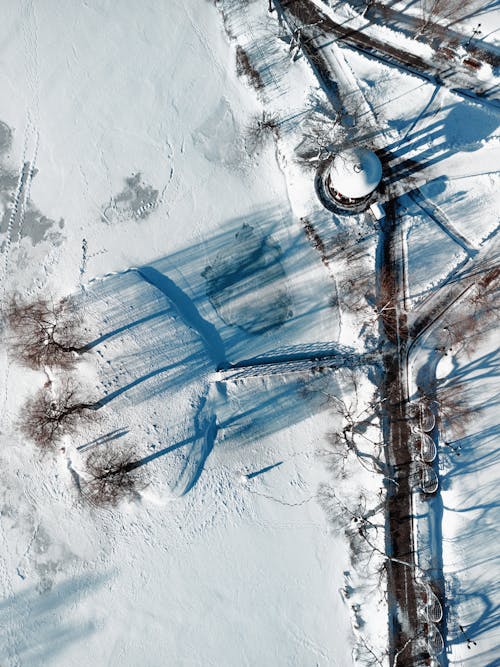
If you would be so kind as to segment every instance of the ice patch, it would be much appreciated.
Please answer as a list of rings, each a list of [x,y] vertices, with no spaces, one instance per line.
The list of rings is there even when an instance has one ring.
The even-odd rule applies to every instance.
[[[193,142],[195,146],[199,148],[207,160],[211,162],[220,162],[228,166],[232,166],[238,164],[242,153],[241,146],[241,137],[234,119],[229,103],[226,98],[222,98],[213,112],[195,132],[193,136]]]
[[[143,219],[147,218],[158,204],[159,191],[155,189],[150,185],[143,182],[140,171],[125,179],[125,186],[123,190],[111,199],[110,203],[104,208],[103,214],[103,218],[108,224],[114,222],[131,219]]]

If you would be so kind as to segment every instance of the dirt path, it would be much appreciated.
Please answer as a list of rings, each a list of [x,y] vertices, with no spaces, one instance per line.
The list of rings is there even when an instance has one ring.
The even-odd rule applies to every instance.
[[[397,240],[397,222],[396,204],[394,200],[386,206],[387,214],[382,228],[379,248],[378,285],[378,301],[386,306],[381,316],[381,338],[385,339],[384,374],[380,392],[381,403],[384,407],[383,430],[387,465],[391,473],[392,482],[387,485],[386,511],[387,531],[386,535],[387,563],[387,578],[389,609],[389,648],[392,665],[398,655],[398,665],[417,665],[424,656],[419,654],[419,642],[415,641],[422,633],[421,622],[418,616],[418,588],[415,575],[416,565],[413,531],[412,481],[414,477],[414,466],[410,444],[410,430],[406,413],[409,397],[407,391],[407,351],[408,337],[406,312],[400,306],[404,288],[400,250]]]
[[[408,402],[407,361],[408,330],[404,305],[404,270],[396,203],[397,196],[395,192],[386,205],[386,216],[380,231],[377,264],[377,302],[380,308],[380,340],[383,345],[383,378],[380,388],[381,404],[385,407],[383,430],[387,465],[390,477],[387,487],[386,514],[386,536],[388,604],[389,610],[389,649],[391,665],[420,665],[428,658],[421,620],[418,614],[420,588],[417,581],[413,531],[413,482],[415,473],[410,446],[410,430],[406,414]],[[326,93],[334,106],[339,103],[339,86],[336,79],[336,72],[323,49],[317,47],[318,28],[335,32],[338,26],[333,26],[314,5],[298,0],[289,0],[276,4],[293,32],[303,24],[301,43],[302,49],[314,69]]]
[[[278,10],[285,11],[300,30],[300,43],[305,54],[313,61],[319,54],[317,46],[312,46],[311,41],[323,37],[325,41],[323,47],[328,45],[332,37],[372,58],[377,59],[387,64],[405,69],[431,82],[438,83],[467,98],[472,98],[482,104],[486,103],[498,108],[500,101],[493,97],[489,98],[487,92],[483,92],[484,83],[465,65],[436,56],[430,61],[396,47],[378,38],[366,34],[362,31],[337,22],[329,15],[314,4],[306,0],[274,0]]]

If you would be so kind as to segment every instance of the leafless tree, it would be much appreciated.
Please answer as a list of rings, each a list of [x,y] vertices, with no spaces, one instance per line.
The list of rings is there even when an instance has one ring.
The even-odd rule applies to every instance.
[[[83,496],[92,504],[99,506],[116,506],[121,500],[134,498],[144,486],[144,481],[137,462],[137,457],[132,447],[107,446],[103,447],[98,447],[91,451],[86,460],[86,469],[90,476],[90,480],[83,485]]]
[[[319,252],[322,261],[324,265],[328,268],[329,264],[329,259],[328,259],[325,245],[321,237],[315,228],[313,224],[310,219],[306,217],[299,218],[301,222],[302,222],[306,236],[309,241],[314,248]]]
[[[473,419],[477,411],[470,403],[466,387],[463,383],[451,382],[446,380],[441,382],[437,381],[432,390],[437,406],[438,421],[442,431],[451,433],[458,437],[465,435],[468,426]]]
[[[277,139],[279,136],[279,124],[278,117],[274,114],[265,111],[260,115],[253,117],[247,128],[245,137],[248,150],[253,153],[255,151],[262,148],[268,139]]]
[[[325,446],[317,453],[325,458],[326,464],[330,469],[343,476],[346,462],[350,456],[355,456],[360,464],[371,472],[385,474],[385,465],[381,458],[382,441],[371,437],[371,429],[379,415],[379,405],[375,399],[363,410],[358,410],[356,370],[348,369],[345,381],[351,383],[354,388],[354,399],[349,403],[320,386],[303,386],[302,391],[304,397],[310,394],[320,394],[324,396],[324,402],[335,415],[340,423],[339,428],[327,434]]]
[[[339,282],[339,297],[342,308],[352,313],[361,313],[366,321],[372,323],[378,319],[378,312],[374,305],[370,311],[370,302],[373,298],[373,287],[374,279],[373,272],[361,256],[352,260],[349,266],[349,272],[344,279]]]
[[[472,305],[474,309],[474,316],[481,318],[484,323],[484,316],[491,316],[496,319],[498,318],[498,298],[500,291],[500,267],[494,266],[478,276],[472,288],[468,294],[468,300]]]
[[[83,340],[82,321],[75,304],[71,299],[64,299],[55,303],[48,299],[39,297],[31,301],[25,300],[15,294],[10,300],[6,309],[5,316],[10,332],[9,343],[12,354],[26,366],[35,369],[45,366],[56,367],[68,369],[73,367],[78,356],[87,350]]]
[[[462,300],[458,303],[456,307],[446,313],[440,320],[440,330],[437,334],[437,343],[436,348],[447,354],[448,352],[463,353],[470,357],[475,351],[483,339],[490,335],[492,329],[497,325],[499,316],[498,303],[498,297],[500,290],[500,273],[499,269],[493,269],[477,279],[471,286]]]
[[[359,463],[369,471],[384,474],[386,468],[380,456],[381,443],[373,440],[365,434],[372,424],[371,419],[363,419],[360,415],[356,416],[347,411],[342,414],[344,420],[340,429],[328,433],[326,439],[326,446],[321,452],[326,458],[328,466],[336,472],[339,467],[343,470],[344,465],[349,456],[355,456]]]
[[[376,544],[378,537],[384,530],[384,520],[383,516],[384,502],[378,495],[369,500],[366,493],[362,492],[353,500],[342,500],[334,489],[326,484],[322,484],[318,491],[318,499],[330,523],[336,528],[342,530],[347,538],[350,548],[352,565],[364,578],[371,569],[371,574],[378,574],[382,576],[385,572],[385,563],[387,556],[384,550]]]
[[[69,377],[64,379],[59,388],[52,390],[46,387],[37,391],[35,395],[27,400],[22,409],[19,425],[21,432],[43,450],[52,450],[57,446],[64,435],[73,435],[81,424],[94,422],[97,418],[95,410],[99,407],[98,403],[90,401],[73,378]]]
[[[303,130],[302,139],[295,149],[296,159],[302,165],[317,168],[321,163],[330,158],[333,152],[343,150],[348,144],[347,132],[342,125],[346,115],[343,110],[332,116],[329,112],[325,112],[321,106],[312,110],[302,124]]]
[[[439,23],[445,23],[450,19],[455,19],[461,15],[465,15],[473,3],[473,0],[420,0],[420,24],[415,36],[432,36],[436,30]]]
[[[383,266],[379,273],[379,287],[375,310],[377,316],[383,325],[386,336],[392,342],[396,342],[400,339],[406,338],[408,334],[407,326],[404,320],[400,315],[397,296],[394,292],[394,280],[391,274],[391,268]]]

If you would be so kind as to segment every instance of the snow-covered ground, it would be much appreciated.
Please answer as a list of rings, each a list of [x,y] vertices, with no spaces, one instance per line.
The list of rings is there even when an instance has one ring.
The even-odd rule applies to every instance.
[[[65,450],[44,456],[18,432],[21,403],[47,380],[44,374],[24,370],[2,349],[2,413],[0,569],[0,662],[4,665],[256,665],[352,665],[356,630],[371,616],[375,649],[384,651],[386,610],[379,590],[360,613],[357,598],[364,590],[350,564],[348,546],[342,530],[335,530],[318,500],[319,485],[336,483],[319,452],[336,419],[324,399],[325,391],[349,397],[351,390],[335,370],[320,374],[321,384],[309,373],[217,381],[216,367],[256,356],[315,355],[334,350],[341,335],[334,281],[305,235],[299,216],[319,207],[312,182],[292,166],[287,179],[282,168],[294,158],[285,139],[278,150],[271,139],[256,148],[246,130],[262,114],[263,100],[235,70],[235,41],[230,41],[218,9],[204,0],[187,3],[65,3],[1,3],[0,183],[2,208],[2,293],[77,295],[93,351],[76,369],[85,392],[104,403],[96,421],[62,443]],[[138,501],[112,510],[94,510],[81,502],[75,482],[92,447],[129,443],[144,460],[148,485]],[[273,74],[269,95],[293,118],[319,90],[305,62],[291,70],[286,46],[275,37],[274,48],[284,67]],[[276,21],[261,7],[262,30],[276,31]],[[359,484],[376,488],[380,481],[369,477]],[[253,42],[244,24],[240,41]],[[346,483],[346,498],[359,487]]]
[[[372,352],[378,325],[365,300],[373,304],[377,228],[364,215],[341,220],[321,207],[306,153],[318,148],[318,127],[327,131],[336,116],[303,56],[291,62],[288,33],[263,1],[113,3],[102,1],[54,4],[0,2],[0,274],[2,295],[76,295],[92,350],[76,371],[86,393],[103,404],[96,421],[63,442],[63,451],[44,456],[18,433],[22,402],[46,381],[46,374],[25,370],[1,348],[0,543],[0,665],[16,665],[318,665],[383,664],[387,641],[387,615],[381,554],[358,552],[356,510],[372,508],[376,547],[384,549],[381,478],[350,452],[345,458],[332,455],[328,433],[343,427],[333,395],[358,415],[372,414],[376,379],[370,368],[311,371],[305,367],[226,377],[219,369],[247,360],[311,360],[338,352]],[[395,175],[406,184],[399,203],[404,233],[408,302],[411,307],[489,243],[498,226],[498,114],[448,91],[334,43],[327,54],[339,67],[341,96],[349,93],[351,118],[374,146],[390,148]],[[451,662],[469,659],[472,666],[492,663],[497,631],[494,554],[480,548],[493,524],[494,402],[473,425],[487,462],[481,466],[472,432],[462,443],[462,466],[444,470],[443,567],[453,586],[449,616]],[[84,475],[85,455],[105,444],[134,446],[147,484],[139,499],[112,509],[94,509],[82,502],[75,480]],[[492,350],[479,353],[471,382],[493,381]],[[261,81],[236,74],[242,48]],[[460,622],[479,638],[469,651],[456,629]],[[257,121],[273,120],[273,129],[258,136]],[[320,234],[326,247],[313,247],[310,229]],[[468,511],[480,513],[481,526],[473,530]],[[419,162],[420,170],[409,176],[405,160]]]
[[[498,608],[499,590],[498,544],[499,536],[499,505],[498,482],[499,473],[498,448],[498,337],[494,334],[487,337],[471,359],[461,354],[451,369],[447,363],[438,372],[450,382],[464,385],[467,399],[473,412],[473,418],[461,434],[450,434],[456,451],[449,449],[443,468],[443,555],[448,583],[448,594],[453,601],[449,622],[452,639],[453,658],[450,663],[460,665],[494,665],[498,660],[498,647],[500,643],[500,629]],[[467,646],[468,637],[477,643]]]
[[[495,266],[499,219],[498,215],[499,113],[486,106],[465,102],[450,91],[439,88],[345,49],[348,60],[366,97],[381,125],[390,126],[392,133],[390,150],[403,159],[414,160],[418,167],[415,172],[396,169],[403,183],[399,204],[404,236],[408,304],[418,312],[441,284],[458,270],[470,265],[480,253],[490,255],[489,267]],[[441,433],[439,450],[440,496],[432,503],[425,499],[418,507],[420,520],[429,521],[432,529],[442,542],[431,557],[428,544],[418,545],[424,550],[423,561],[443,568],[446,590],[447,647],[445,659],[449,664],[482,666],[497,664],[499,639],[498,592],[499,568],[494,544],[498,543],[497,438],[498,333],[492,333],[469,355],[454,345],[438,366],[438,379],[451,384],[473,409],[470,419],[456,416],[455,423],[461,433]],[[436,338],[431,336],[429,345],[422,343],[425,351],[418,351],[411,365],[412,379],[417,383],[418,373],[435,352]],[[467,315],[467,308],[452,317],[459,320]],[[452,440],[457,453],[443,443]],[[483,329],[491,328],[491,322],[484,322]]]

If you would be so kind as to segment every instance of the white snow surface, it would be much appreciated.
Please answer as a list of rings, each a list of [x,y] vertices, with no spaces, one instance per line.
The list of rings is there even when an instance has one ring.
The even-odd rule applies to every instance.
[[[453,601],[448,620],[451,647],[450,664],[471,667],[497,664],[500,630],[498,620],[499,570],[498,545],[499,536],[498,445],[498,337],[495,331],[484,338],[473,360],[463,354],[441,363],[438,369],[438,376],[456,384],[463,383],[466,399],[472,410],[471,418],[459,434],[448,433],[444,434],[454,448],[441,453],[443,514],[442,518],[443,558],[447,583],[447,594]],[[467,637],[475,641],[467,646]]]
[[[250,374],[224,382],[216,368],[242,360],[369,350],[379,324],[359,306],[365,295],[355,293],[359,281],[372,298],[377,231],[362,215],[339,221],[321,207],[314,188],[314,172],[298,162],[296,150],[317,120],[331,122],[326,98],[303,56],[292,64],[285,32],[263,2],[167,2],[105,2],[41,3],[0,3],[0,200],[2,297],[16,290],[26,295],[78,296],[93,351],[77,368],[83,387],[105,403],[97,421],[63,442],[63,450],[44,457],[19,435],[18,422],[23,401],[47,380],[45,374],[24,370],[1,348],[0,553],[0,664],[8,666],[152,665],[352,665],[384,655],[387,643],[387,615],[382,578],[351,561],[344,533],[318,503],[322,483],[344,501],[378,497],[382,479],[353,460],[345,460],[343,475],[325,464],[325,441],[339,420],[325,396],[335,394],[364,414],[375,386],[360,370],[355,393],[347,371]],[[388,147],[405,188],[400,199],[408,304],[412,307],[491,241],[498,228],[498,113],[335,43],[325,48],[326,57],[337,65],[339,90],[350,103],[351,120],[378,147]],[[498,595],[494,553],[487,546],[493,524],[494,400],[463,444],[465,465],[443,469],[443,564],[451,596],[448,626],[449,663],[479,667],[494,659]],[[136,501],[100,511],[83,504],[74,479],[85,482],[85,454],[106,441],[116,447],[134,443],[149,483]],[[485,373],[484,401],[489,401],[494,353],[485,347],[476,361],[455,360],[454,373],[471,372],[477,389]],[[235,70],[236,45],[244,48],[262,76],[258,92]],[[265,112],[278,118],[278,134],[259,140],[248,131]],[[303,232],[308,220],[327,242],[323,259]],[[464,619],[481,646],[468,650],[457,626]],[[399,37],[399,45],[425,56],[430,47]],[[339,248],[345,231],[359,239],[356,248]],[[419,163],[419,171],[407,175],[405,161]],[[475,459],[476,439],[486,458]]]
[[[319,483],[337,483],[317,454],[334,419],[305,374],[215,382],[213,375],[218,364],[259,355],[327,351],[342,338],[339,311],[330,303],[334,282],[304,234],[299,217],[319,207],[312,183],[292,165],[286,175],[282,167],[293,160],[287,142],[255,148],[246,141],[246,129],[263,110],[262,101],[235,71],[235,44],[228,39],[218,9],[204,0],[190,2],[82,3],[2,3],[0,133],[2,202],[2,291],[56,296],[79,294],[94,352],[77,369],[83,387],[107,403],[98,421],[62,443],[63,450],[43,457],[17,429],[21,403],[47,380],[44,374],[23,370],[2,350],[2,447],[0,467],[0,664],[8,666],[152,665],[350,665],[362,613],[372,624],[371,644],[382,653],[386,642],[386,610],[381,590],[370,596],[360,614],[357,605],[358,576],[350,570],[348,547],[342,533],[334,532],[317,498]],[[74,479],[85,482],[85,453],[106,441],[116,447],[133,442],[140,457],[147,458],[147,486],[138,500],[113,509],[95,510],[82,503]],[[304,62],[287,78],[286,46],[275,40],[275,56],[284,60],[283,81],[275,79],[272,93],[289,115],[300,114],[317,84]],[[271,20],[262,6],[255,24],[261,42]],[[327,387],[341,395],[342,380],[334,373],[326,374]],[[380,479],[360,476],[360,486],[378,488]],[[357,494],[358,486],[349,481],[344,495]],[[350,603],[339,593],[350,581]],[[240,42],[254,40],[243,25]],[[365,381],[364,395],[371,395],[372,383]]]

